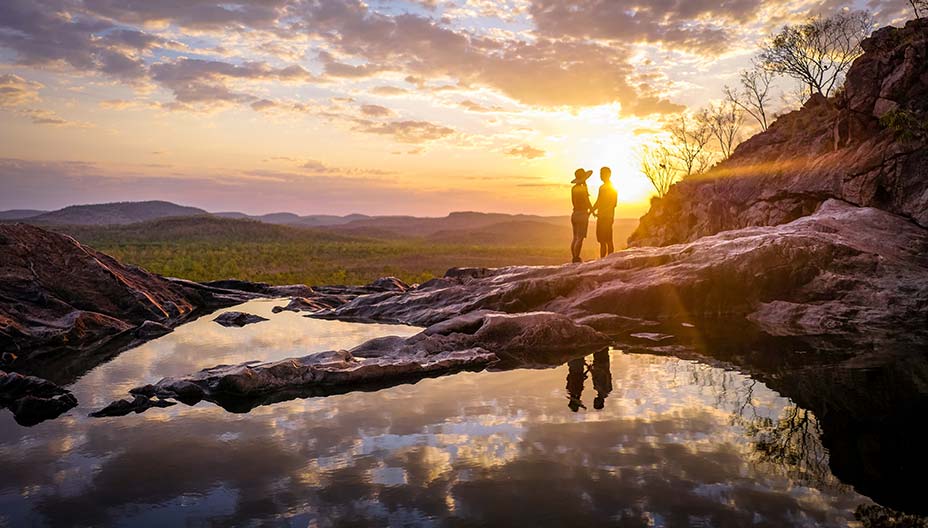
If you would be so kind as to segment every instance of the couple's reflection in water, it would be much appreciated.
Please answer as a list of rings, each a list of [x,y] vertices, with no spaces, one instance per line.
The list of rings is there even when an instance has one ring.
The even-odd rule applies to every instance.
[[[604,408],[605,401],[612,390],[612,376],[610,366],[610,356],[609,349],[607,348],[593,354],[593,359],[591,363],[587,362],[585,357],[572,359],[568,363],[568,371],[566,387],[568,395],[568,406],[572,412],[577,412],[586,408],[582,400],[582,395],[587,378],[592,378],[593,389],[596,393],[593,402],[593,408],[599,410]]]

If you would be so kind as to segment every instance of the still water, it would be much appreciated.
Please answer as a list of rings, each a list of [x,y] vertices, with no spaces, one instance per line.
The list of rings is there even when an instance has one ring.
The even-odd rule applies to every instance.
[[[0,526],[408,526],[457,525],[594,526],[847,526],[856,507],[871,502],[831,475],[816,417],[747,375],[677,358],[608,351],[550,369],[466,372],[380,390],[285,402],[256,408],[247,414],[231,414],[210,403],[153,410],[118,418],[89,419],[88,414],[125,395],[132,387],[222,363],[277,359],[337,348],[348,348],[377,336],[415,334],[416,328],[313,320],[291,313],[271,314],[278,301],[254,301],[235,308],[271,319],[245,328],[224,328],[205,317],[94,368],[70,387],[81,405],[58,419],[27,428],[17,425],[8,411],[0,412]]]

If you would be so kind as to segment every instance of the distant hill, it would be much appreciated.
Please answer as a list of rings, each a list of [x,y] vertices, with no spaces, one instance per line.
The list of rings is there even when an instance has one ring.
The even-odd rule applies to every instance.
[[[118,244],[174,244],[194,242],[225,243],[278,242],[351,241],[356,239],[344,234],[323,230],[272,224],[246,219],[222,218],[207,214],[197,216],[171,217],[129,224],[109,225],[60,225],[50,226],[52,230],[70,235],[84,243],[101,245]]]
[[[570,225],[567,217],[548,217],[529,215],[516,215],[496,213],[454,212],[444,217],[384,216],[357,220],[330,228],[334,230],[356,234],[364,233],[368,229],[377,232],[390,232],[403,237],[428,237],[440,232],[449,231],[482,229],[491,226],[511,222],[532,222],[551,225]]]
[[[296,214],[287,212],[282,212],[259,215],[248,215],[244,213],[236,212],[218,212],[212,214],[216,216],[224,218],[249,219],[272,224],[291,225],[314,227],[338,225],[342,225],[353,221],[371,218],[367,216],[359,214],[352,214],[344,216],[330,215],[314,215],[300,216]]]
[[[252,215],[231,211],[209,213],[204,210],[163,201],[146,201],[72,206],[50,212],[19,210],[0,213],[0,221],[18,221],[45,226],[62,226],[61,231],[75,235],[79,240],[134,243],[168,243],[173,239],[183,240],[244,242],[290,240],[424,240],[430,243],[450,245],[511,246],[554,248],[569,245],[571,234],[569,217],[475,212],[454,212],[444,217],[337,215],[299,215],[287,212]],[[622,241],[637,225],[637,220],[618,219],[615,228],[615,241]]]
[[[124,202],[101,204],[69,206],[59,210],[45,213],[27,219],[28,223],[46,225],[100,225],[129,224],[169,217],[188,216],[207,214],[204,210],[192,207],[183,206],[163,201],[147,201],[143,202]]]
[[[13,210],[0,211],[0,221],[11,221],[22,220],[40,215],[45,213],[48,211],[27,209],[15,209]]]

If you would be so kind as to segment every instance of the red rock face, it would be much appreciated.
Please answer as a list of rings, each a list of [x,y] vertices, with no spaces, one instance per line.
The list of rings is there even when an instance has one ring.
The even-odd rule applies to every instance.
[[[753,226],[782,224],[812,213],[825,199],[836,198],[858,205],[878,208],[913,219],[922,226],[928,226],[928,142],[924,135],[902,139],[897,131],[883,127],[879,119],[892,112],[905,112],[928,123],[928,20],[909,21],[904,28],[885,28],[877,31],[862,44],[865,52],[849,70],[843,93],[827,101],[820,96],[807,102],[803,108],[780,117],[768,130],[740,144],[731,158],[702,175],[679,183],[662,199],[656,199],[629,240],[629,246],[660,246],[689,241],[719,232]]]
[[[112,258],[80,244],[72,238],[26,225],[0,225],[0,351],[18,354],[21,362],[46,353],[73,350],[89,350],[99,346],[111,338],[140,326],[147,321],[173,326],[189,317],[198,309],[223,302],[218,297],[180,283],[168,280],[139,268],[121,264]]]

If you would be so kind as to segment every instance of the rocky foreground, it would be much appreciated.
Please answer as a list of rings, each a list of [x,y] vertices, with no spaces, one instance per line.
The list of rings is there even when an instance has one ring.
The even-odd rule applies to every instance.
[[[321,307],[336,307],[360,295],[395,290],[406,286],[390,278],[365,287],[326,287],[317,291],[304,285],[278,286],[234,280],[219,281],[203,284],[158,276],[138,267],[126,265],[67,236],[25,224],[0,224],[0,369],[10,373],[0,381],[0,408],[7,407],[19,417],[27,415],[53,417],[74,406],[62,406],[60,396],[68,392],[59,385],[66,385],[97,365],[122,351],[171,332],[174,327],[216,310],[261,297],[294,297]],[[219,322],[236,325],[256,321],[251,317],[229,321],[230,315]]]
[[[458,270],[409,292],[361,296],[335,309],[318,312],[318,316],[345,320],[388,321],[425,326],[478,310],[508,312],[551,311],[615,336],[641,331],[667,320],[696,324],[715,319],[745,319],[768,334],[800,336],[905,332],[920,336],[928,330],[928,231],[907,219],[878,209],[858,207],[830,199],[813,214],[779,226],[753,227],[711,235],[686,244],[628,249],[595,262],[557,267],[523,267]]]

